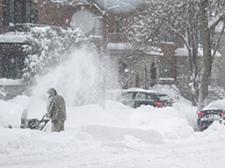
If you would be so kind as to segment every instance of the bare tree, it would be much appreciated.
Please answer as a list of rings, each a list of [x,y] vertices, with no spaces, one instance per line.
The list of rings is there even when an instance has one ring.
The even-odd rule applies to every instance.
[[[190,92],[192,95],[192,101],[195,105],[197,101],[198,89],[198,64],[197,60],[198,50],[199,24],[198,20],[199,14],[197,9],[196,11],[196,2],[191,1],[179,0],[162,0],[156,2],[151,0],[146,7],[146,9],[136,13],[135,17],[131,18],[134,19],[130,21],[130,26],[127,31],[131,41],[134,45],[143,48],[149,47],[149,45],[159,45],[161,41],[161,32],[163,31],[169,36],[175,36],[182,40],[188,51],[189,58],[190,74],[189,78],[192,81],[186,84],[189,86],[189,83],[191,83]],[[174,40],[173,38],[169,40]]]
[[[209,79],[211,72],[214,57],[218,49],[221,37],[224,31],[224,27],[222,28],[220,36],[215,41],[213,37],[215,33],[215,28],[218,24],[220,22],[224,20],[224,16],[225,2],[218,0],[160,0],[158,1],[149,1],[148,5],[146,5],[146,9],[136,13],[136,15],[131,20],[127,30],[131,42],[136,46],[144,48],[150,45],[156,45],[160,43],[160,29],[164,27],[163,31],[165,31],[169,34],[173,34],[182,40],[188,51],[190,72],[190,81],[186,84],[190,86],[190,92],[192,96],[192,103],[202,105],[208,94]],[[202,44],[203,50],[202,66],[200,67],[198,60],[198,51],[200,44]],[[212,54],[211,49],[214,49]]]

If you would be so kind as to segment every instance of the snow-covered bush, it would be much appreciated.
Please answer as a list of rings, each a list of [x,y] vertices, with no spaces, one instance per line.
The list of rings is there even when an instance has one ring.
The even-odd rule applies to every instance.
[[[77,48],[81,48],[86,46],[90,47],[94,47],[94,45],[90,45],[88,40],[79,30],[75,30],[70,28],[66,28],[54,27],[46,26],[48,27],[35,27],[31,29],[30,34],[27,45],[24,45],[24,50],[28,55],[25,60],[24,78],[29,84],[35,75],[39,75],[46,74],[49,70],[49,69],[53,67],[64,60],[68,56],[72,49]]]

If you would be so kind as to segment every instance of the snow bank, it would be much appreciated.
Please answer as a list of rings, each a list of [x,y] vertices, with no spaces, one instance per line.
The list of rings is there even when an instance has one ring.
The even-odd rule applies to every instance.
[[[106,101],[105,108],[104,110],[100,105],[93,104],[77,107],[69,105],[67,107],[68,118],[66,122],[66,128],[70,130],[75,130],[83,127],[91,136],[95,137],[97,136],[92,134],[98,130],[102,130],[101,135],[104,137],[99,137],[99,139],[105,139],[105,135],[109,135],[109,129],[112,132],[117,132],[117,134],[112,134],[119,137],[121,141],[121,136],[131,136],[140,139],[141,136],[134,134],[130,135],[130,132],[139,130],[141,132],[148,132],[154,141],[154,136],[160,142],[167,140],[181,139],[185,138],[192,137],[194,133],[193,128],[196,124],[196,113],[195,115],[196,108],[192,107],[190,103],[181,97],[177,99],[177,95],[172,91],[170,87],[168,88],[158,86],[157,92],[158,91],[162,90],[176,100],[173,107],[159,108],[155,108],[151,106],[144,106],[134,109],[117,102],[111,101]],[[36,118],[40,119],[46,112],[46,107],[47,97],[45,96],[41,99],[38,97],[33,97],[19,96],[8,102],[1,101],[0,108],[10,112],[5,114],[2,110],[0,114],[1,121],[1,125],[4,126],[8,123],[14,127],[19,127],[21,114],[24,109],[33,109],[29,111],[28,118]],[[90,132],[86,130],[92,130]],[[151,139],[150,137],[145,139]]]
[[[180,117],[181,117],[187,121],[191,127],[196,128],[197,128],[197,114],[196,116],[197,108],[193,106],[192,107],[192,103],[186,99],[182,97],[182,96],[178,88],[174,85],[155,85],[153,89],[157,91],[159,91],[163,93],[166,93],[167,95],[175,100],[175,102],[173,106],[178,113]]]
[[[22,112],[24,109],[19,105],[17,105],[13,103],[7,102],[0,100],[0,128],[1,126],[3,127],[7,127],[11,126],[15,127],[20,125],[20,119]]]
[[[155,108],[151,106],[144,106],[137,109],[133,109],[124,105],[120,103],[111,101],[107,101],[105,109],[103,109],[98,105],[89,105],[77,107],[70,106],[67,108],[68,114],[68,119],[66,123],[66,127],[70,129],[75,129],[79,127],[94,125],[100,125],[105,127],[130,128],[146,129],[150,129],[154,130],[158,132],[167,138],[175,138],[186,137],[191,134],[193,128],[189,125],[187,120],[178,105],[174,107],[159,108]],[[8,121],[13,126],[19,127],[21,114],[23,110],[29,106],[30,99],[24,96],[20,96],[8,102],[1,101],[0,106],[4,109],[1,113],[1,117],[4,117],[4,121]],[[46,102],[37,102],[31,114],[28,115],[28,118],[39,118],[47,112],[45,110],[46,106]],[[10,111],[7,113],[3,113],[3,111]],[[184,132],[184,128],[186,128]],[[34,105],[34,103],[31,104]]]
[[[158,109],[153,107],[141,107],[135,111],[131,117],[131,121],[145,128],[150,128],[155,130],[161,134],[165,139],[174,139],[187,138],[193,135],[193,127],[188,123],[187,119],[182,116],[181,111],[179,111],[175,108],[173,107],[159,108]]]
[[[207,144],[218,142],[219,145],[219,142],[224,142],[225,138],[225,125],[224,125],[220,123],[218,122],[220,121],[216,121],[212,123],[213,124],[209,126],[209,128],[202,132],[197,133],[196,135],[196,139],[200,141],[202,141],[204,138],[204,143],[208,143]]]
[[[67,127],[74,128],[81,127],[85,127],[92,128],[89,126],[94,126],[94,128],[104,128],[104,130],[106,126],[109,130],[117,130],[119,136],[121,135],[117,129],[121,129],[121,133],[125,131],[122,129],[131,129],[143,131],[155,132],[161,136],[161,141],[163,138],[168,140],[175,139],[186,138],[191,137],[194,133],[192,125],[188,122],[186,114],[189,112],[191,117],[192,116],[194,108],[186,108],[184,111],[180,110],[182,106],[169,107],[163,108],[155,108],[151,106],[143,106],[137,109],[133,109],[116,102],[111,101],[107,101],[106,106],[104,110],[99,106],[95,105],[91,105],[74,108],[69,108],[69,115],[67,123]],[[104,140],[104,135],[109,133],[106,130],[105,133],[102,133]]]
[[[25,96],[20,96],[8,102],[0,101],[0,108],[10,112],[4,114],[2,109],[0,113],[1,120],[0,133],[1,140],[0,145],[0,156],[3,162],[8,161],[6,155],[21,156],[33,156],[37,154],[48,154],[75,151],[88,151],[93,148],[112,150],[110,148],[118,148],[118,150],[129,149],[135,150],[144,149],[150,145],[151,147],[163,146],[171,143],[172,142],[178,143],[190,141],[190,142],[195,141],[200,144],[203,139],[212,142],[218,139],[222,141],[224,138],[224,133],[225,129],[221,125],[214,123],[208,130],[196,134],[194,131],[190,121],[194,119],[195,108],[193,108],[189,102],[185,101],[181,98],[177,99],[173,107],[159,108],[155,108],[151,106],[141,106],[140,108],[134,109],[126,106],[118,102],[110,101],[106,101],[105,109],[98,105],[92,104],[78,107],[72,106],[68,106],[68,119],[67,119],[64,132],[56,133],[49,132],[50,124],[47,127],[45,132],[35,130],[14,128],[19,127],[21,112],[34,100]],[[35,114],[41,116],[45,112],[39,109],[46,107],[46,102],[42,101],[43,102],[37,102],[35,108]],[[2,127],[6,121],[11,123],[15,127],[12,129],[7,129]],[[188,113],[191,118],[188,118]]]
[[[60,133],[48,133],[40,131],[25,129],[6,129],[0,128],[0,135],[1,139],[0,148],[0,156],[4,154],[23,155],[27,155],[27,153],[38,153],[59,152],[63,150],[69,150],[74,149],[76,150],[82,143],[86,145],[87,141],[88,141],[89,146],[91,146],[91,140],[90,142],[91,137],[83,132],[77,131],[68,131],[58,134]]]

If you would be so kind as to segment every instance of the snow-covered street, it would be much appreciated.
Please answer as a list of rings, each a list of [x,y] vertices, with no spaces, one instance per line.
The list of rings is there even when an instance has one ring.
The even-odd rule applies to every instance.
[[[74,139],[69,143],[61,142],[61,145],[55,142],[51,142],[53,147],[46,147],[46,149],[42,149],[42,147],[38,147],[39,151],[32,150],[18,154],[15,153],[1,154],[1,167],[47,167],[86,167],[90,168],[109,167],[138,167],[142,168],[147,167],[185,167],[183,168],[192,167],[222,167],[224,166],[224,138],[213,140],[204,139],[202,143],[201,137],[200,139],[180,142],[156,145],[143,144],[138,146],[123,142],[114,142],[110,141],[106,142],[81,143]],[[53,135],[57,139],[60,135]],[[76,136],[75,131],[73,136]]]
[[[50,124],[48,124],[45,131],[41,131],[26,129],[20,129],[18,125],[20,121],[12,123],[13,129],[5,128],[0,128],[0,135],[1,139],[0,148],[0,168],[23,168],[27,167],[42,168],[53,167],[62,168],[67,167],[108,168],[121,167],[126,168],[165,167],[186,168],[190,167],[207,168],[215,167],[220,168],[224,167],[225,160],[224,156],[225,152],[225,127],[217,123],[213,124],[209,129],[203,132],[193,132],[194,121],[190,120],[195,118],[195,108],[191,107],[190,103],[181,98],[175,103],[174,107],[156,108],[149,106],[133,109],[116,102],[107,101],[104,111],[99,105],[90,105],[78,107],[69,107],[68,112],[68,119],[65,132],[57,133],[53,133],[49,131]],[[25,104],[30,100],[24,97],[14,99],[10,102],[0,102],[2,108],[4,103],[4,110],[10,109],[11,114],[21,108],[20,105]],[[1,108],[1,117],[3,112]]]

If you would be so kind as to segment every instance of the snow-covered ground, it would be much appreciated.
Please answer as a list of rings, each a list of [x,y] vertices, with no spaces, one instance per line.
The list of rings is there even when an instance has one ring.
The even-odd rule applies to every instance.
[[[19,96],[13,100],[6,102],[0,100],[0,121],[1,125],[0,130],[0,167],[3,168],[43,168],[47,167],[66,168],[72,167],[87,168],[113,168],[117,167],[126,168],[166,167],[183,168],[193,167],[202,168],[223,168],[225,163],[225,128],[217,123],[213,124],[209,129],[203,132],[195,132],[193,129],[196,120],[195,116],[196,109],[187,101],[181,97],[177,99],[173,107],[159,108],[154,108],[150,106],[143,106],[137,109],[133,109],[113,101],[107,101],[104,109],[95,104],[77,107],[73,106],[68,106],[68,118],[65,131],[58,133],[49,132],[50,124],[46,127],[45,131],[41,131],[19,128],[21,114],[25,107],[28,107],[31,99],[25,96]],[[41,117],[44,111],[39,111],[37,117]],[[13,128],[6,128],[9,123]]]

